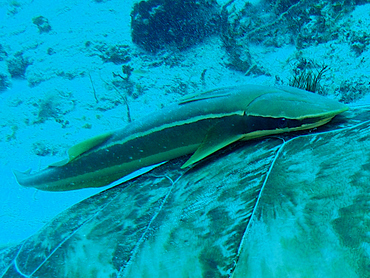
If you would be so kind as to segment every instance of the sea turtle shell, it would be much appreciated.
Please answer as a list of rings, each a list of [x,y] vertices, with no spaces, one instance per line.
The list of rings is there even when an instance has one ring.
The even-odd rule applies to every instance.
[[[310,132],[238,143],[212,156],[189,170],[179,168],[188,157],[169,162],[144,175],[98,194],[79,203],[62,213],[36,234],[18,245],[4,249],[0,253],[0,277],[241,277],[370,277],[370,123],[369,119],[370,107],[354,108],[338,116],[329,124]]]

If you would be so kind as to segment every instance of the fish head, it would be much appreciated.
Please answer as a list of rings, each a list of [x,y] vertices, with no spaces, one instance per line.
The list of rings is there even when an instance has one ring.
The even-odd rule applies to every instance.
[[[244,140],[260,137],[264,134],[269,135],[301,130],[311,129],[328,123],[332,118],[341,113],[348,110],[348,106],[337,101],[314,93],[287,86],[276,89],[272,89],[263,94],[261,94],[248,104],[245,114],[253,125],[258,126],[260,129],[247,135]]]

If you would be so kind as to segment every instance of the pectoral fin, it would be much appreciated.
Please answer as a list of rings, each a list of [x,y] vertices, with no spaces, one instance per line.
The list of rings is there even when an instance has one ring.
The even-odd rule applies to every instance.
[[[181,167],[182,169],[187,167],[197,162],[223,148],[237,141],[241,140],[244,136],[244,134],[240,133],[238,129],[235,125],[230,125],[229,123],[221,122],[212,128],[209,131],[201,144],[195,152]]]
[[[112,137],[113,133],[112,132],[108,133],[102,134],[86,140],[75,145],[71,147],[68,151],[68,157],[70,158],[51,164],[50,167],[59,167],[65,165],[77,157],[97,146],[105,142]]]

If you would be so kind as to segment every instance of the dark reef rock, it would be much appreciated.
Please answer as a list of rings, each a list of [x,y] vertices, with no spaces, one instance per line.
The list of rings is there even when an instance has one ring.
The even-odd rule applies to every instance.
[[[90,57],[91,56],[99,56],[102,60],[104,63],[109,62],[111,62],[117,65],[125,64],[131,60],[130,46],[124,44],[110,45],[105,42],[98,42],[86,41],[85,44],[85,48],[88,52]]]
[[[0,61],[6,60],[5,59],[8,55],[3,46],[3,45],[0,44]]]
[[[149,0],[147,1],[142,1],[134,5],[131,15],[131,20],[132,38],[133,42],[141,46],[148,51],[155,52],[167,45],[174,46],[181,50],[190,46],[194,45],[209,36],[218,32],[220,23],[220,8],[215,1],[199,0]]]
[[[43,33],[47,33],[51,31],[51,27],[49,23],[48,19],[42,16],[39,16],[32,19],[32,22],[38,27],[40,34]]]
[[[27,67],[31,64],[32,64],[28,59],[23,57],[22,53],[16,53],[13,58],[7,60],[7,63],[8,71],[10,74],[12,78],[24,78]]]
[[[10,83],[7,75],[3,73],[0,73],[0,92],[6,90],[10,85]]]
[[[231,1],[223,8],[222,37],[226,44],[232,43],[238,45],[244,45],[248,43],[261,44],[265,46],[280,47],[288,44],[295,45],[298,49],[302,49],[327,42],[338,38],[338,21],[346,15],[353,11],[355,7],[353,3],[358,4],[362,1],[337,2],[339,1],[323,0],[313,5],[311,1],[305,0],[298,1],[294,0],[264,0],[256,4],[245,3],[244,7],[239,3],[243,0],[237,1]],[[364,47],[360,41],[357,52],[362,53]],[[235,5],[238,1],[239,6]]]
[[[368,77],[364,75],[363,76],[359,76],[357,80],[345,80],[341,83],[339,88],[336,92],[336,94],[339,98],[340,101],[345,103],[349,103],[357,101],[363,98],[364,96],[369,94],[370,90],[370,85],[368,81]]]
[[[129,46],[125,45],[121,45],[109,46],[103,45],[99,47],[96,48],[100,51],[99,57],[105,62],[111,62],[117,65],[118,65],[129,62],[131,59],[129,52]]]

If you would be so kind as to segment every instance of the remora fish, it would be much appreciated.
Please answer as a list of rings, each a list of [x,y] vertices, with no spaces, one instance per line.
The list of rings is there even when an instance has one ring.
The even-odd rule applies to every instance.
[[[132,122],[123,129],[98,136],[77,144],[68,151],[69,157],[67,161],[54,164],[39,172],[31,174],[30,171],[23,173],[16,171],[14,173],[20,185],[50,191],[64,191],[92,187],[99,187],[107,185],[141,168],[188,154],[194,153],[182,167],[188,167],[226,146],[239,140],[247,140],[264,136],[313,128],[326,124],[336,115],[347,110],[347,106],[331,99],[295,88],[287,87],[275,88],[253,85],[243,85],[212,90],[189,98],[163,109],[159,112],[145,117],[141,120]]]

